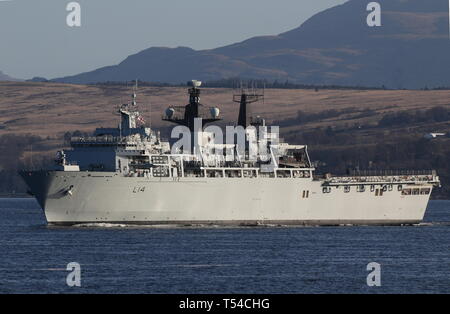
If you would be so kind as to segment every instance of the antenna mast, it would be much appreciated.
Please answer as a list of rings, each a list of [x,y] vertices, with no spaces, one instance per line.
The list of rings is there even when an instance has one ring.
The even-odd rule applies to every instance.
[[[244,127],[242,128],[247,128],[250,124],[250,118],[248,105],[252,103],[256,102],[260,100],[264,100],[264,94],[258,94],[253,81],[251,92],[248,88],[244,89],[241,81],[241,90],[240,94],[233,95],[233,102],[240,103],[239,113],[238,120],[238,125]]]

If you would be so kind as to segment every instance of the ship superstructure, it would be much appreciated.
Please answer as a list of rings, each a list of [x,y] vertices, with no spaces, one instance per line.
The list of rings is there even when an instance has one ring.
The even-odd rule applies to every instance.
[[[284,225],[411,224],[420,222],[423,218],[433,187],[439,185],[439,179],[434,171],[424,172],[361,174],[343,177],[330,176],[316,177],[305,145],[291,145],[274,138],[263,118],[249,118],[248,105],[263,96],[243,91],[235,100],[240,103],[238,125],[243,128],[254,127],[255,134],[244,143],[217,143],[215,136],[206,126],[219,120],[219,109],[215,107],[208,108],[200,104],[200,82],[193,81],[189,94],[189,105],[168,107],[163,119],[185,127],[192,132],[192,146],[177,150],[166,141],[162,141],[159,133],[145,126],[136,102],[136,91],[133,91],[132,102],[119,107],[121,121],[117,128],[98,128],[93,136],[72,138],[70,149],[59,152],[54,169],[20,172],[45,213],[48,222],[52,224],[108,223],[157,224],[280,224]],[[250,146],[264,147],[264,153],[252,156]],[[198,118],[200,127],[196,129]]]

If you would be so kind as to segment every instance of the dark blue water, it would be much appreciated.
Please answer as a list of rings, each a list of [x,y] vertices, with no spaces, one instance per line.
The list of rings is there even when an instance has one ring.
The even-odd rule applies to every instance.
[[[216,293],[450,293],[450,201],[434,201],[430,203],[425,224],[411,227],[326,227],[280,228],[261,227],[231,228],[128,228],[50,227],[46,226],[43,214],[35,202],[27,199],[0,199],[0,293]],[[77,261],[81,266],[81,287],[68,287],[66,283],[66,264]],[[381,264],[381,287],[368,287],[366,283],[367,272],[366,267],[371,261]]]

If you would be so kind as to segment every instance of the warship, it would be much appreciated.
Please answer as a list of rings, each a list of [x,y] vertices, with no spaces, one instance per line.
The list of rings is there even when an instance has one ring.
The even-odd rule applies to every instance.
[[[265,155],[249,158],[250,139],[239,149],[237,143],[217,144],[206,126],[220,120],[218,108],[205,106],[200,103],[201,82],[193,81],[189,91],[189,103],[184,106],[170,106],[163,115],[163,119],[193,132],[191,136],[196,145],[191,149],[174,149],[174,142],[162,140],[159,133],[146,126],[139,111],[134,88],[130,103],[119,106],[120,122],[117,128],[97,128],[92,136],[71,137],[70,148],[58,152],[54,167],[42,170],[22,170],[20,174],[43,210],[48,224],[67,225],[90,223],[132,224],[221,225],[388,225],[418,224],[423,220],[432,189],[441,183],[435,171],[369,173],[359,172],[343,176],[317,175],[309,157],[306,145],[292,145],[272,138],[263,118],[249,116],[249,105],[264,96],[243,90],[232,99],[239,104],[239,114],[236,126],[257,129],[256,139],[251,141],[268,149]],[[224,151],[233,158],[225,158]],[[221,153],[211,154],[215,149]]]

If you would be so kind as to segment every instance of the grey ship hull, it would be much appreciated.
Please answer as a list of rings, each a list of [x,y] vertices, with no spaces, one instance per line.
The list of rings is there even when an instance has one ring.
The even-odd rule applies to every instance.
[[[20,173],[43,209],[49,224],[66,225],[85,223],[158,224],[215,224],[238,225],[244,224],[319,225],[390,225],[413,224],[422,222],[430,195],[402,195],[395,185],[391,191],[386,191],[381,197],[369,189],[359,193],[354,185],[347,194],[342,187],[332,187],[331,193],[323,193],[322,186],[323,182],[309,178],[297,179],[287,178],[168,178],[124,177],[114,172],[86,172],[37,171]],[[432,188],[433,184],[425,182],[412,187]],[[303,191],[309,191],[306,199]]]

